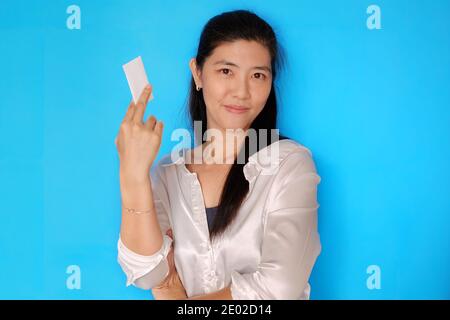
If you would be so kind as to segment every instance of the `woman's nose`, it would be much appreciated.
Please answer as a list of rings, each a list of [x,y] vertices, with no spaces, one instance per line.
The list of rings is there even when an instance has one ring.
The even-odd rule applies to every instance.
[[[234,96],[239,99],[241,100],[245,100],[250,98],[250,90],[249,85],[247,80],[241,79],[243,80],[237,81],[236,81],[234,89]]]

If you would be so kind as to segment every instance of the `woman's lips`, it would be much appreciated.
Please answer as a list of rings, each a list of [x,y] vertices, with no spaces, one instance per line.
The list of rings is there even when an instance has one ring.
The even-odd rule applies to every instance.
[[[241,107],[242,106],[228,105],[224,105],[227,110],[228,111],[232,113],[243,113],[249,110],[249,108]]]

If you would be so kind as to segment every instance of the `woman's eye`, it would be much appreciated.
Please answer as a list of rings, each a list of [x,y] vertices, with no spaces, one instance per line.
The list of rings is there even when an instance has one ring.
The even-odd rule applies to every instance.
[[[220,69],[220,72],[226,75],[229,75],[231,72],[231,70],[226,68],[222,69]]]
[[[260,79],[264,80],[266,77],[264,74],[260,73],[255,73],[254,75],[256,79]]]

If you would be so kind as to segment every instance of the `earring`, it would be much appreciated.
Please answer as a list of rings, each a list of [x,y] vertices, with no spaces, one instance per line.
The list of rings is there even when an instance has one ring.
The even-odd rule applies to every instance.
[[[196,90],[199,91],[200,91],[201,88],[197,85],[196,86]]]

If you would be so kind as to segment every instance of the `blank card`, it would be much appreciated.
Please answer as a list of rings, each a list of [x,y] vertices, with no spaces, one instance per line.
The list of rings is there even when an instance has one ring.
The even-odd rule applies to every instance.
[[[141,94],[145,87],[149,83],[144,67],[141,57],[142,56],[138,56],[138,57],[123,65],[123,68],[132,94],[133,100],[135,104],[137,103]],[[150,97],[149,96],[149,101],[153,99],[153,91]]]

